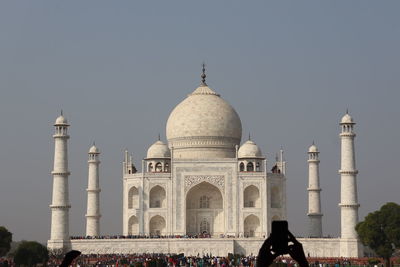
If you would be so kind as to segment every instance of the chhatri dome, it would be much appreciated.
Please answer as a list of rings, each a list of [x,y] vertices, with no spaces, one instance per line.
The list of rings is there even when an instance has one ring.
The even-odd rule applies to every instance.
[[[240,148],[238,151],[238,158],[263,158],[262,153],[259,147],[250,139],[244,143]]]
[[[55,125],[68,125],[68,121],[67,120],[63,115],[61,110],[61,115],[58,117],[57,118],[55,122]]]
[[[154,143],[154,144],[150,146],[147,152],[147,157],[148,159],[153,158],[159,158],[157,159],[166,158],[170,158],[171,156],[170,151],[167,145],[160,140],[159,140]]]
[[[242,133],[242,128],[241,121],[237,113],[230,104],[223,99],[205,83],[205,70],[203,65],[202,83],[197,89],[173,109],[168,119],[166,127],[166,134],[169,147],[173,148],[174,158],[235,158],[235,146],[240,144]]]
[[[318,150],[315,144],[313,143],[309,148],[308,152],[311,153],[317,153],[318,151]]]
[[[90,149],[89,148],[89,153],[95,154],[99,154],[100,153],[99,150],[95,145],[94,143]]]
[[[340,123],[343,124],[354,124],[353,118],[347,113],[349,112],[346,112],[346,113],[342,118]]]

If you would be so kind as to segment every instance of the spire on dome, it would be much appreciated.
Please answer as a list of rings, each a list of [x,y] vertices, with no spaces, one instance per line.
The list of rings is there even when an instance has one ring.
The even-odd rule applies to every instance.
[[[160,132],[158,135],[158,141],[160,141]]]
[[[251,135],[249,131],[248,141],[249,140],[251,140]]]
[[[202,72],[201,76],[202,80],[201,82],[201,86],[207,86],[206,81],[205,66],[206,66],[204,62],[202,65]]]

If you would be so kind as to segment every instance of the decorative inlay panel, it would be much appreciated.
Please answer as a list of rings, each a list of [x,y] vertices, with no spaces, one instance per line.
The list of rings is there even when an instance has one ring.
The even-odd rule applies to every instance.
[[[224,175],[186,175],[185,178],[184,185],[185,189],[185,193],[191,188],[196,185],[199,184],[204,181],[214,185],[220,189],[223,194],[225,190],[225,179]]]

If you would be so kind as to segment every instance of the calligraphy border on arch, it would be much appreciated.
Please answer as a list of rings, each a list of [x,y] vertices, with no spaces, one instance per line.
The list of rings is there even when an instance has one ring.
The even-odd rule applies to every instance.
[[[186,174],[184,183],[185,189],[185,194],[192,187],[205,181],[210,183],[214,185],[220,189],[223,194],[225,190],[225,176],[223,175],[187,175]]]

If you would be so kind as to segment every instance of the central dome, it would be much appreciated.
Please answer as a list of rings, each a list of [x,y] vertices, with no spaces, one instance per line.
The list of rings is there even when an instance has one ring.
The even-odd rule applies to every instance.
[[[240,144],[242,129],[241,121],[235,110],[224,100],[216,93],[204,83],[199,87],[183,101],[174,108],[168,119],[166,129],[166,134],[169,145],[169,147],[174,149],[173,157],[178,158],[235,158],[235,146]]]

